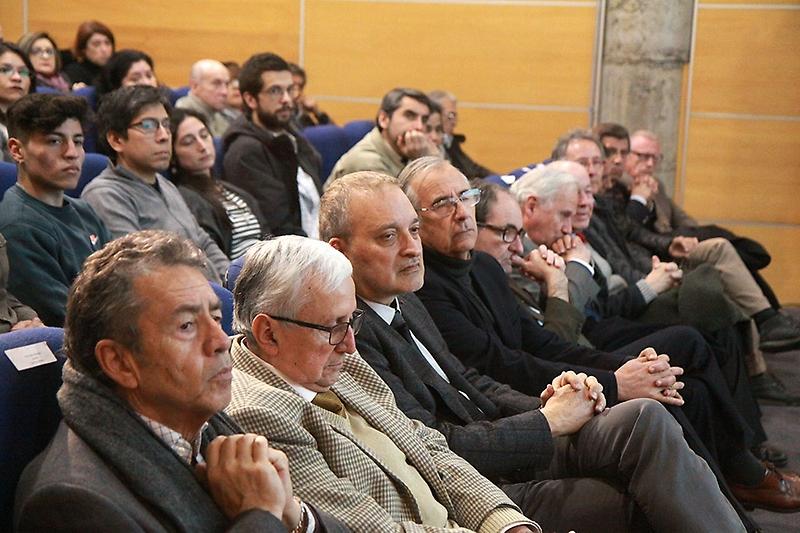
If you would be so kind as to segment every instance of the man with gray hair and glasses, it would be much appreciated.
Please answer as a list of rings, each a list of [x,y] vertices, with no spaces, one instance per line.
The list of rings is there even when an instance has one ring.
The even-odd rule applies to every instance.
[[[541,531],[536,524],[522,515],[518,507],[500,490],[449,449],[442,434],[406,417],[398,408],[389,388],[355,351],[355,338],[364,316],[357,306],[351,265],[345,256],[326,243],[296,236],[284,236],[252,246],[234,288],[236,329],[242,334],[233,339],[232,354],[235,367],[232,402],[227,410],[246,430],[270,436],[271,444],[289,456],[294,490],[301,497],[342,520],[355,531],[442,531],[457,528],[489,533]]]

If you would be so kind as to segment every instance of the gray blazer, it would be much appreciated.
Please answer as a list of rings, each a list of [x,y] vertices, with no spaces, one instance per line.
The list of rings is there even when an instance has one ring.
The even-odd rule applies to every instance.
[[[356,339],[359,353],[391,388],[399,408],[410,418],[418,419],[443,433],[451,449],[466,459],[480,472],[491,479],[515,479],[529,481],[535,471],[547,468],[553,455],[553,442],[548,423],[539,410],[539,399],[521,393],[465,366],[450,352],[428,312],[414,294],[404,294],[399,299],[404,319],[414,334],[431,353],[449,379],[449,383],[438,374],[403,337],[383,320],[363,301],[359,300],[359,307],[366,311],[364,323]],[[468,401],[459,391],[469,395]]]

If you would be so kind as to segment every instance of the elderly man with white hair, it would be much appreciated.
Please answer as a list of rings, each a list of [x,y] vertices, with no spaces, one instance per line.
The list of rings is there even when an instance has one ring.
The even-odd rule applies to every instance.
[[[284,236],[252,246],[234,288],[236,329],[243,334],[233,339],[232,355],[236,371],[228,413],[250,431],[270,436],[270,444],[288,455],[295,493],[345,522],[354,531],[417,531],[472,530],[487,533],[541,531],[500,489],[478,473],[469,463],[451,451],[441,433],[405,416],[396,404],[390,389],[356,352],[355,339],[365,312],[357,308],[351,263],[328,243],[297,236]]]
[[[176,102],[176,108],[191,109],[200,113],[206,117],[209,125],[209,131],[216,137],[221,137],[229,127],[231,121],[223,111],[226,109],[230,78],[228,69],[219,61],[212,59],[203,59],[194,63],[191,68],[189,81],[190,91],[188,95],[181,98]]]

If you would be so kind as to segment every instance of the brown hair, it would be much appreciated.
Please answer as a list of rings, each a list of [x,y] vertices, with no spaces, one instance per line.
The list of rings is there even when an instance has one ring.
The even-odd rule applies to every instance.
[[[110,384],[95,357],[95,347],[101,339],[111,339],[134,351],[140,349],[138,321],[146,302],[140,301],[134,289],[135,280],[157,268],[168,266],[187,266],[199,269],[205,268],[205,256],[192,242],[173,233],[157,230],[147,230],[129,234],[112,241],[102,249],[93,253],[87,258],[68,295],[65,328],[65,350],[75,369]]]
[[[97,33],[105,36],[111,41],[112,49],[112,53],[115,49],[115,38],[110,28],[101,22],[92,20],[81,23],[77,31],[73,52],[77,60],[85,60],[85,51],[88,41],[92,35]]]

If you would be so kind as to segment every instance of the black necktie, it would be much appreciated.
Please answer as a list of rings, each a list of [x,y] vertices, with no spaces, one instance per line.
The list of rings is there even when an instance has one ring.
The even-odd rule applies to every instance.
[[[410,329],[403,318],[398,305],[395,311],[395,314],[390,325],[394,329],[410,344],[413,346],[416,351],[420,351],[416,343],[412,337]]]

